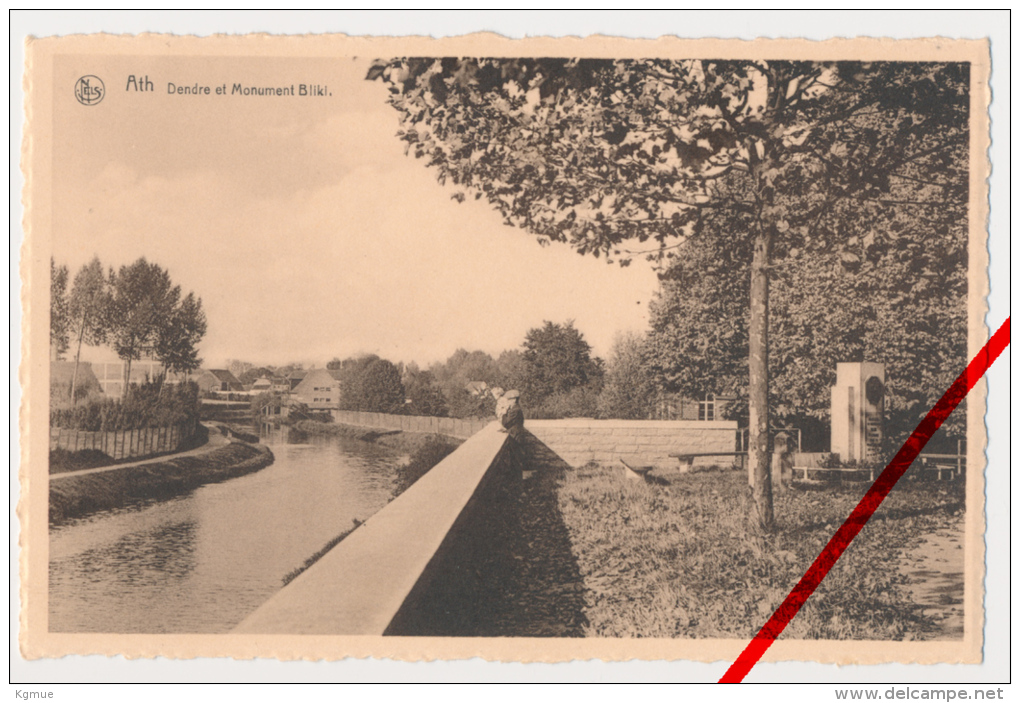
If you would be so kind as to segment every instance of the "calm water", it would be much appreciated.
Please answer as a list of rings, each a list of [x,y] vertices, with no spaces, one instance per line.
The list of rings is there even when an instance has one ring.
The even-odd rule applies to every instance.
[[[282,587],[282,577],[358,520],[367,519],[390,500],[395,469],[403,457],[394,451],[351,440],[288,433],[286,428],[262,436],[275,454],[275,463],[253,474],[202,487],[176,499],[95,514],[50,530],[50,630],[59,632],[158,633],[227,632]]]

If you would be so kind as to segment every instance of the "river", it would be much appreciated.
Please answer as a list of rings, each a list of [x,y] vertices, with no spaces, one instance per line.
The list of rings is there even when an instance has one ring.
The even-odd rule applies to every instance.
[[[208,484],[175,499],[101,512],[50,529],[49,630],[55,632],[147,633],[224,633],[232,628],[282,587],[282,578],[337,535],[351,528],[354,520],[365,520],[391,500],[396,468],[406,457],[394,450],[344,438],[305,435],[286,429],[264,432],[262,441],[272,447],[275,463],[258,472],[216,484]]]

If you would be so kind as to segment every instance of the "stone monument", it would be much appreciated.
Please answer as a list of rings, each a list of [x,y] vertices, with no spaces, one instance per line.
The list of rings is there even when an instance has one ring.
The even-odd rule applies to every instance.
[[[837,363],[837,377],[835,386],[831,390],[831,452],[839,455],[841,461],[870,462],[880,460],[883,432],[883,424],[885,393],[885,370],[883,364],[871,362]]]

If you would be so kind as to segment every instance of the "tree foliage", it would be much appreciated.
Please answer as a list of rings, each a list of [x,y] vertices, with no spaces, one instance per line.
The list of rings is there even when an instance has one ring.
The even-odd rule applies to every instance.
[[[562,324],[545,321],[542,326],[528,331],[523,344],[523,358],[526,374],[521,395],[537,405],[558,394],[568,393],[578,388],[592,384],[597,386],[601,384],[603,372],[601,360],[593,357],[590,346],[571,321]]]
[[[340,371],[340,394],[339,409],[346,410],[389,413],[403,413],[405,403],[405,393],[399,368],[391,362],[374,355],[369,355],[347,360]]]
[[[66,266],[57,264],[51,256],[50,319],[50,344],[52,353],[59,360],[69,347],[70,318],[68,308],[67,288],[69,272]]]
[[[125,381],[129,380],[131,363],[148,353],[161,362],[166,372],[188,372],[199,368],[198,346],[208,329],[200,298],[190,292],[182,297],[180,286],[173,283],[167,271],[143,258],[105,276],[99,257],[94,257],[76,273],[69,296],[62,294],[59,313],[63,318],[63,351],[67,348],[72,333],[76,345],[74,373],[70,390],[74,396],[82,345],[109,344],[125,363]],[[67,269],[52,262],[51,290],[66,290]],[[51,319],[51,337],[54,324]]]
[[[207,320],[202,308],[201,299],[190,292],[171,309],[169,316],[157,330],[155,338],[154,351],[156,357],[169,372],[186,373],[196,370],[201,366],[201,360],[198,355],[198,346],[207,331]]]
[[[70,388],[72,403],[76,402],[76,390],[82,344],[97,345],[105,343],[111,321],[111,298],[108,284],[98,257],[94,257],[91,261],[83,266],[75,276],[68,303],[68,315],[75,337],[76,346],[75,357],[75,365]]]
[[[131,362],[140,359],[143,353],[152,351],[156,345],[161,327],[169,320],[180,298],[180,287],[173,284],[168,273],[157,264],[148,262],[144,257],[131,264],[110,273],[110,283],[112,294],[110,307],[111,343],[119,357],[126,362],[125,378],[129,380]]]
[[[635,333],[617,335],[607,363],[603,387],[598,400],[598,416],[602,418],[625,419],[647,419],[652,416],[658,393],[652,376],[647,369],[645,359],[645,338]]]
[[[443,392],[431,371],[425,370],[420,370],[416,365],[405,369],[403,381],[407,403],[405,403],[405,409],[408,414],[441,417],[449,416],[449,408]]]
[[[718,232],[716,212],[749,233],[760,216],[786,249],[805,246],[829,249],[838,241],[850,247],[854,233],[841,225],[848,214],[865,220],[895,205],[919,202],[931,212],[944,201],[960,202],[966,191],[966,170],[968,75],[967,64],[665,60],[471,59],[444,58],[378,61],[367,77],[384,79],[391,87],[391,102],[401,114],[401,137],[413,153],[439,171],[439,177],[493,204],[510,223],[550,240],[569,242],[582,253],[613,255],[624,240],[655,241],[664,248],[682,238]]]

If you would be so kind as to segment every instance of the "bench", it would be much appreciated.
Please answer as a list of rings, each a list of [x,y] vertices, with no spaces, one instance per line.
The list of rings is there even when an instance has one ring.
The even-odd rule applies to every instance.
[[[683,471],[690,471],[693,467],[693,463],[696,458],[703,457],[742,457],[741,465],[744,466],[743,459],[747,457],[747,451],[736,451],[734,452],[709,452],[687,453],[677,453],[669,454],[670,458],[675,458],[680,461]],[[682,467],[686,462],[686,469]]]
[[[796,478],[796,472],[801,471],[802,475],[801,479],[805,481],[809,480],[808,471],[820,472],[851,473],[859,473],[868,472],[870,481],[874,481],[876,473],[874,468],[848,467],[843,467],[793,466],[794,478]]]
[[[944,462],[940,462],[938,458],[932,457],[922,457],[920,459],[920,464],[919,468],[925,471],[930,471],[937,472],[937,480],[942,480],[944,471],[948,474],[948,480],[952,480],[962,475],[963,469],[962,464],[949,464]]]

